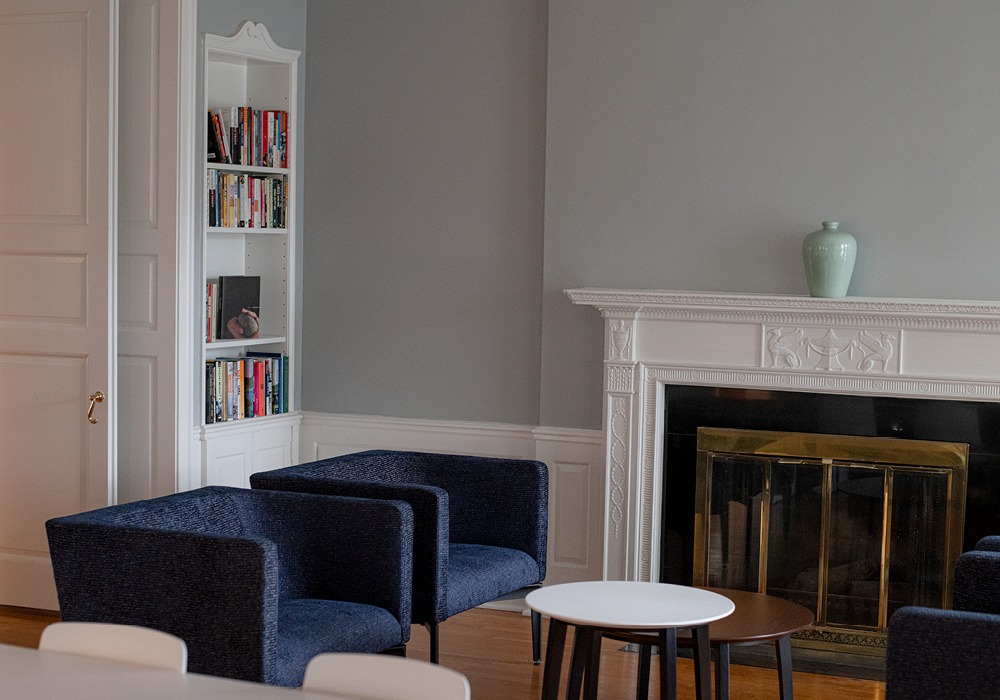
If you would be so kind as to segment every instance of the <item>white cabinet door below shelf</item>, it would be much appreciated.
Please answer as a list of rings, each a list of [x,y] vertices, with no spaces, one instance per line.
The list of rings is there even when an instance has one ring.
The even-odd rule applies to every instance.
[[[221,430],[207,431],[202,438],[206,485],[220,485],[244,488],[249,487],[249,477],[254,472],[281,468],[294,464],[298,458],[298,421],[292,418],[279,423],[252,423],[228,426]]]

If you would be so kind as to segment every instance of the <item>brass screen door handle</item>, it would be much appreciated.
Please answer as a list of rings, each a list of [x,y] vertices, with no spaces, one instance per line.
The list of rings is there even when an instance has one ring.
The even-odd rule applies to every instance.
[[[88,421],[92,424],[98,424],[98,419],[93,416],[96,404],[103,402],[105,395],[100,391],[96,391],[89,396],[90,404],[87,416]]]

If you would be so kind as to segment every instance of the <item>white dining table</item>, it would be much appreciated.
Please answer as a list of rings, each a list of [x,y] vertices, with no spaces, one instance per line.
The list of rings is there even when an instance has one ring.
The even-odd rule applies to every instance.
[[[182,673],[75,655],[0,644],[0,698],[35,700],[112,700],[120,698],[133,698],[145,700],[167,700],[231,698],[245,700],[354,700],[347,697],[222,678],[194,673]]]

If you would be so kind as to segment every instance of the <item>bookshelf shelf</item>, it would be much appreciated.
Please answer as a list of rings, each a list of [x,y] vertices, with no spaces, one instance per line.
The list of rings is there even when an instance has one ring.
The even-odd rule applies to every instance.
[[[268,345],[282,344],[286,343],[286,337],[282,336],[263,336],[255,339],[229,340],[219,340],[206,343],[205,347],[208,352],[213,352],[217,350],[229,350],[235,348],[253,347],[257,346]]]
[[[295,250],[297,245],[296,176],[297,74],[300,52],[277,46],[263,25],[244,21],[233,36],[204,35],[203,115],[207,115],[202,163],[202,271],[203,305],[198,383],[201,398],[199,427],[205,483],[246,486],[252,472],[294,464],[298,457],[298,415],[293,380],[297,371]],[[233,288],[243,288],[243,296],[233,297]]]
[[[226,234],[245,235],[287,235],[288,230],[284,228],[239,227],[221,227],[209,226],[205,229],[207,234],[212,235]]]
[[[269,176],[287,176],[289,172],[289,168],[280,168],[223,163],[212,162],[207,165],[209,170],[216,170],[226,172],[257,174]]]

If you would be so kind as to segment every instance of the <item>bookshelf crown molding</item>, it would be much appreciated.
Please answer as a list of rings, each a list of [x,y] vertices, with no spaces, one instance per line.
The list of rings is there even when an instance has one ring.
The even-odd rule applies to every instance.
[[[264,24],[251,21],[244,21],[240,26],[236,33],[231,36],[226,37],[210,34],[205,34],[205,46],[207,51],[215,50],[252,59],[258,59],[288,63],[294,63],[300,55],[300,51],[279,46],[272,39]]]

